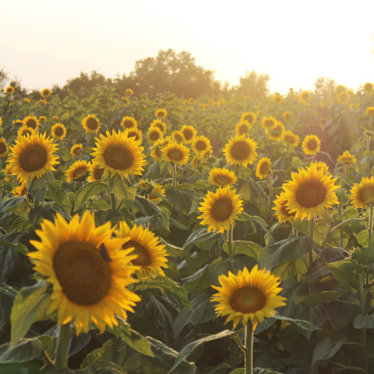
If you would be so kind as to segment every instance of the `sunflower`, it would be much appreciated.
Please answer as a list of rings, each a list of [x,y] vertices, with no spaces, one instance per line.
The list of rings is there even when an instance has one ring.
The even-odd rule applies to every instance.
[[[302,143],[302,148],[305,154],[308,155],[316,155],[320,150],[320,139],[315,135],[309,135],[305,137]]]
[[[29,136],[23,136],[17,139],[16,144],[11,148],[11,152],[9,159],[9,163],[12,170],[12,174],[17,176],[19,180],[39,178],[45,174],[48,170],[55,171],[54,166],[58,163],[58,159],[54,154],[58,147],[53,143],[51,138],[47,138],[45,134],[39,134],[33,133]]]
[[[241,115],[240,122],[245,121],[247,121],[250,125],[254,124],[257,118],[256,114],[253,112],[245,112]]]
[[[71,155],[75,157],[79,156],[82,152],[83,146],[82,144],[76,144],[72,146],[70,150]]]
[[[276,93],[273,97],[273,101],[276,103],[280,103],[282,101],[282,97],[281,95],[277,93],[277,95]]]
[[[50,94],[51,92],[48,88],[44,88],[41,92],[42,93],[40,93],[43,98],[47,98]]]
[[[367,92],[371,92],[373,90],[374,86],[372,83],[369,82],[365,84],[364,87],[364,91]]]
[[[295,212],[290,212],[288,208],[287,207],[288,201],[285,197],[285,193],[283,190],[276,198],[274,201],[275,207],[273,207],[273,210],[275,210],[275,215],[280,223],[284,223],[289,222],[293,223],[295,220]]]
[[[58,123],[52,126],[51,133],[53,138],[61,140],[65,138],[67,132],[65,127],[62,123]]]
[[[88,174],[89,168],[88,162],[84,160],[74,162],[66,171],[65,174],[68,182],[82,178]]]
[[[274,127],[270,129],[266,129],[266,135],[272,140],[278,141],[282,140],[285,131],[285,127],[282,122],[278,121],[277,122]]]
[[[0,118],[0,126],[2,126],[3,122],[3,120],[1,116]]]
[[[243,166],[247,166],[247,164],[252,164],[257,156],[256,147],[257,149],[257,143],[249,137],[241,136],[236,136],[230,140],[225,146],[223,150],[227,163],[231,162],[233,164],[242,164]]]
[[[133,249],[121,250],[124,240],[119,238],[112,238],[113,229],[110,222],[100,226],[96,227],[93,213],[86,211],[80,221],[78,215],[74,216],[69,223],[58,213],[54,221],[42,220],[41,229],[35,231],[41,241],[31,240],[30,242],[37,250],[28,254],[34,265],[34,270],[46,277],[52,285],[51,305],[48,313],[56,312],[59,326],[73,321],[78,335],[81,331],[88,332],[91,320],[103,333],[106,326],[118,325],[116,315],[126,319],[126,311],[134,312],[133,307],[140,300],[139,296],[125,288],[136,281],[131,277],[136,268],[129,263],[137,257],[130,254]]]
[[[367,115],[372,117],[373,115],[374,117],[374,107],[367,107],[366,110]]]
[[[296,148],[299,143],[299,136],[293,133],[292,131],[288,130],[284,132],[283,137],[284,142],[289,145]]]
[[[9,86],[5,89],[5,93],[9,95],[13,94],[15,90],[13,86]]]
[[[230,189],[230,186],[219,187],[215,192],[208,191],[203,201],[198,209],[202,214],[198,218],[204,220],[200,223],[203,225],[208,225],[208,231],[219,231],[222,233],[230,228],[230,225],[234,223],[239,214],[243,211],[240,195],[236,194],[235,191]]]
[[[343,164],[349,164],[356,163],[357,161],[356,157],[353,155],[347,150],[342,154],[343,155],[338,156],[337,161]]]
[[[300,96],[300,98],[305,104],[308,101],[311,95],[309,91],[303,91]]]
[[[162,133],[166,133],[167,126],[166,125],[162,120],[156,119],[155,120],[154,119],[150,125],[150,127],[155,127],[159,129]]]
[[[209,182],[213,184],[219,186],[223,187],[221,186],[231,185],[237,182],[237,178],[234,172],[228,169],[222,168],[214,168],[210,170],[209,177]]]
[[[195,128],[191,125],[185,125],[181,127],[181,132],[184,139],[184,142],[188,144],[193,142],[197,134],[197,132]]]
[[[13,189],[12,194],[15,197],[19,197],[24,196],[27,192],[27,180],[23,180],[20,185],[16,187]]]
[[[0,158],[3,157],[5,157],[8,151],[8,145],[5,138],[0,138]]]
[[[346,104],[349,100],[350,96],[348,92],[346,91],[342,91],[344,92],[340,92],[337,96],[337,99],[340,104]]]
[[[125,129],[130,129],[137,128],[138,126],[137,120],[133,117],[129,116],[125,116],[124,118],[123,116],[120,125]]]
[[[94,161],[89,164],[89,177],[87,178],[88,182],[96,181],[101,180],[102,176],[104,172],[104,169],[99,167],[98,163]]]
[[[312,163],[311,161],[310,167],[315,167],[317,170],[321,170],[325,174],[329,173],[329,167],[325,162],[321,161],[313,161]]]
[[[29,116],[25,118],[24,118],[23,122],[23,126],[28,127],[35,131],[37,131],[39,128],[39,121],[37,117],[33,116]]]
[[[287,121],[291,120],[292,116],[292,113],[291,113],[287,111],[288,112],[284,112],[282,116],[282,117],[284,120],[284,121],[288,122]]]
[[[158,118],[165,118],[167,116],[167,112],[166,109],[157,109],[155,112],[155,116]]]
[[[125,94],[128,95],[132,96],[134,94],[134,90],[130,89],[132,88],[128,88],[125,90]]]
[[[182,143],[184,141],[184,137],[182,132],[178,130],[176,130],[172,132],[171,136],[174,142],[178,143]]]
[[[151,143],[155,143],[157,141],[162,139],[163,138],[163,134],[158,127],[150,127],[147,134],[148,141]]]
[[[58,121],[58,116],[55,115],[51,118],[55,121]]]
[[[236,125],[235,130],[236,135],[248,135],[252,126],[248,121],[242,120]]]
[[[151,278],[159,276],[166,276],[163,269],[168,267],[167,264],[167,253],[163,244],[161,244],[159,238],[146,228],[135,225],[130,229],[126,222],[122,220],[119,224],[117,236],[126,240],[122,247],[123,249],[130,252],[134,257],[131,264],[138,266],[137,275],[141,278]]]
[[[126,136],[131,138],[132,137],[137,141],[142,142],[142,138],[143,136],[142,131],[137,128],[133,128],[131,129],[127,129],[125,130],[125,134]]]
[[[262,126],[266,129],[271,129],[276,125],[278,121],[273,117],[271,116],[266,116],[268,117],[263,117],[261,122]]]
[[[46,122],[47,118],[45,116],[41,115],[39,118],[39,122],[42,123]]]
[[[96,115],[92,114],[88,114],[82,121],[82,125],[86,132],[89,133],[96,133],[100,130],[101,126],[100,122]]]
[[[337,87],[336,85],[335,92],[337,95],[342,92],[345,91],[346,91],[346,87],[343,85],[338,85]]]
[[[218,292],[213,295],[212,301],[218,303],[215,310],[219,316],[226,317],[226,323],[233,321],[234,329],[241,321],[245,327],[249,320],[255,330],[258,322],[262,322],[267,317],[273,317],[275,313],[275,309],[285,305],[285,298],[278,295],[282,290],[279,286],[279,278],[264,269],[259,270],[257,265],[249,272],[246,267],[235,275],[229,271],[227,276],[221,274],[218,278],[221,287],[211,286]]]
[[[23,125],[23,120],[17,119],[15,120],[14,121],[13,119],[12,124],[17,125]]]
[[[359,184],[354,184],[351,190],[350,199],[354,208],[358,209],[359,208],[366,208],[370,204],[374,203],[374,177],[364,177]]]
[[[146,163],[145,156],[142,152],[144,148],[140,146],[140,142],[131,137],[129,138],[122,132],[113,131],[111,135],[108,130],[105,137],[102,133],[100,138],[96,138],[96,148],[93,148],[93,153],[91,154],[100,167],[104,169],[105,175],[109,174],[113,176],[117,174],[122,177],[126,177],[129,175],[139,175],[143,172],[143,167]]]
[[[166,195],[165,189],[159,184],[155,182],[153,182],[151,183],[152,189],[154,191],[150,192],[147,196],[147,199],[157,204],[158,203],[162,201],[162,198],[159,196],[161,196],[165,197]]]
[[[46,105],[47,103],[47,101],[43,99],[41,99],[37,102],[43,105]]]
[[[173,142],[166,144],[162,149],[162,157],[168,161],[181,166],[187,163],[190,156],[190,152],[188,148],[184,145]]]
[[[314,164],[308,168],[299,169],[297,173],[292,173],[292,180],[288,182],[284,185],[285,197],[288,201],[287,207],[291,213],[295,211],[295,218],[305,219],[306,218],[310,220],[316,215],[320,215],[326,208],[329,208],[338,203],[338,199],[334,191],[339,187],[335,183],[337,178],[333,178],[322,170],[318,170],[316,166]]]
[[[269,158],[268,157],[264,157],[260,159],[257,165],[256,172],[255,171],[256,176],[260,179],[264,179],[266,177],[270,170],[271,166],[271,162]]]
[[[33,133],[35,132],[32,128],[23,126],[18,130],[17,136],[20,137],[25,136],[29,136]]]
[[[29,98],[25,98],[23,99],[25,103],[30,103],[30,99]]]
[[[130,104],[130,100],[126,97],[122,97],[122,99],[124,102],[124,106],[128,106]]]
[[[210,141],[207,137],[203,136],[198,136],[194,138],[193,145],[193,149],[197,155],[201,155],[207,151],[212,149],[212,147]]]

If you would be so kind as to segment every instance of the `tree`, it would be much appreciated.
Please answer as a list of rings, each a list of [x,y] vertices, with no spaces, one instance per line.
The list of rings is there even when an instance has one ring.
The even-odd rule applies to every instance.
[[[269,76],[265,74],[258,74],[254,71],[250,72],[246,72],[244,77],[240,77],[239,85],[233,88],[242,94],[250,95],[259,99],[260,99],[266,96],[268,92],[268,88],[267,85],[269,80]]]

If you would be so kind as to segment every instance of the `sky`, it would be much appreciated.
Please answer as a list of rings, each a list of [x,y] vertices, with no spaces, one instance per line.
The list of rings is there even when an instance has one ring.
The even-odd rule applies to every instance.
[[[110,78],[133,72],[136,61],[148,57],[155,57],[159,51],[171,48],[176,52],[189,51],[197,64],[215,72],[215,78],[231,85],[237,85],[240,77],[251,71],[270,76],[269,87],[272,92],[286,93],[291,87],[296,90],[313,89],[315,81],[320,77],[326,77],[355,90],[367,82],[374,82],[374,0],[315,0],[311,1],[297,0],[233,0],[229,1],[195,0],[184,1],[172,0],[24,0],[0,0],[0,66],[11,79],[17,78],[25,88],[40,89],[57,84],[61,86],[69,79],[79,76],[80,72],[88,73],[94,70]]]

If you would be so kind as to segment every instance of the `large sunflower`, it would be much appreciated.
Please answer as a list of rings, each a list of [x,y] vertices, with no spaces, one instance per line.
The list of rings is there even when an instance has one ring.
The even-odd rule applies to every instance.
[[[193,142],[195,137],[196,137],[197,131],[192,125],[185,125],[183,126],[182,126],[181,130],[184,140],[184,142],[188,144]]]
[[[356,209],[361,208],[365,208],[369,205],[374,203],[374,177],[364,177],[359,184],[354,184],[351,190],[350,199],[353,205]]]
[[[210,141],[207,137],[203,136],[198,136],[194,138],[193,145],[193,149],[197,155],[201,155],[209,150],[213,149],[212,148]]]
[[[53,126],[51,130],[52,137],[57,139],[61,140],[65,138],[67,132],[65,127],[62,123],[58,123],[54,125]]]
[[[315,135],[307,135],[304,139],[302,143],[302,148],[305,154],[308,155],[316,155],[320,150],[320,139]]]
[[[37,117],[33,116],[26,116],[23,121],[23,125],[24,127],[28,127],[35,131],[37,131],[39,128],[39,121]]]
[[[116,315],[126,319],[126,311],[134,312],[133,307],[140,300],[139,296],[125,288],[136,281],[131,277],[136,268],[130,264],[136,257],[130,254],[133,249],[121,250],[124,240],[119,238],[112,238],[113,229],[110,222],[98,227],[95,224],[94,215],[86,211],[80,221],[78,214],[74,216],[69,223],[58,213],[53,223],[47,220],[42,221],[40,230],[35,230],[41,241],[31,240],[31,244],[38,250],[28,253],[36,271],[46,277],[53,287],[51,296],[52,302],[48,312],[56,312],[59,326],[73,321],[78,335],[81,331],[88,332],[91,320],[103,332],[106,325],[110,326],[117,325]]]
[[[54,166],[58,163],[58,159],[54,154],[58,147],[53,143],[51,138],[47,138],[45,134],[40,134],[32,133],[31,135],[19,137],[14,145],[11,149],[11,153],[9,159],[9,163],[12,170],[12,174],[18,176],[19,180],[27,179],[31,180],[35,178],[39,178],[45,174],[48,170],[55,171]]]
[[[0,157],[5,157],[8,151],[8,145],[5,138],[0,138]]]
[[[149,278],[147,277],[166,276],[162,268],[167,268],[167,261],[165,246],[161,244],[159,238],[146,228],[135,225],[130,229],[126,222],[124,221],[119,223],[118,233],[118,237],[125,239],[125,243],[121,247],[126,250],[131,249],[131,255],[136,255],[132,261],[132,264],[137,266],[140,268],[137,272],[138,276]]]
[[[243,210],[240,196],[230,189],[230,185],[220,188],[215,192],[208,191],[203,201],[198,209],[202,214],[198,218],[204,220],[200,223],[203,225],[208,225],[208,231],[218,231],[222,233],[230,227],[238,216]]]
[[[324,210],[325,208],[329,208],[333,205],[338,203],[338,199],[334,191],[339,187],[335,184],[336,179],[322,170],[318,170],[316,166],[313,165],[306,169],[301,169],[296,173],[292,173],[292,180],[288,182],[284,185],[285,197],[288,201],[287,207],[291,213],[295,211],[295,218],[305,219],[303,218],[311,219],[316,215],[320,215]]]
[[[273,207],[273,210],[275,210],[275,214],[279,222],[282,223],[291,222],[291,223],[295,221],[295,212],[291,213],[287,207],[288,201],[285,197],[285,193],[283,190],[276,198],[274,201],[275,207]]]
[[[69,167],[65,173],[68,182],[79,179],[87,175],[89,170],[89,166],[88,162],[84,160],[80,160],[75,162]]]
[[[369,115],[367,116],[372,116],[370,117],[374,116],[374,107],[371,106],[366,108],[366,113]]]
[[[231,162],[233,164],[242,164],[243,166],[247,166],[247,164],[252,164],[257,156],[256,147],[257,149],[257,143],[249,137],[241,136],[236,136],[230,140],[225,146],[223,150],[227,163]]]
[[[92,114],[88,114],[82,121],[82,125],[86,132],[89,133],[96,133],[100,130],[101,126],[100,122],[96,115]]]
[[[233,184],[237,182],[237,178],[234,172],[228,169],[222,168],[215,168],[210,170],[209,178],[209,182],[220,187]]]
[[[102,133],[100,137],[96,142],[96,148],[93,148],[93,153],[91,154],[100,167],[104,169],[106,174],[114,175],[117,174],[122,177],[126,177],[130,174],[140,175],[143,171],[143,167],[146,163],[145,156],[142,152],[144,148],[140,144],[140,143],[133,138],[129,138],[122,132],[116,133],[114,130],[111,135],[108,131],[105,137]]]
[[[184,145],[171,142],[162,148],[162,154],[163,158],[172,163],[177,164],[181,166],[187,163],[190,156],[190,152],[188,148]]]
[[[138,126],[137,120],[133,117],[129,116],[125,116],[124,118],[123,116],[120,125],[125,129],[130,129],[137,128]]]
[[[274,316],[276,307],[277,308],[285,305],[285,298],[278,295],[282,290],[279,286],[280,283],[279,278],[264,269],[259,270],[257,265],[249,272],[246,267],[235,275],[229,271],[228,275],[220,275],[218,279],[221,287],[211,286],[219,292],[212,296],[212,302],[216,302],[219,304],[214,308],[219,316],[226,317],[226,323],[233,321],[234,329],[241,321],[245,326],[250,319],[254,328],[266,318]]]
[[[260,159],[257,165],[256,172],[255,171],[256,176],[260,179],[264,179],[268,174],[270,170],[271,165],[271,161],[268,157],[264,157]]]

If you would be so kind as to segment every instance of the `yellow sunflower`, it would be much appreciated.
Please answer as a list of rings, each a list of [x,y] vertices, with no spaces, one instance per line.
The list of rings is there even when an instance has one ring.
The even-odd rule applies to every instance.
[[[278,141],[282,140],[285,131],[285,127],[282,122],[278,121],[277,122],[274,127],[270,129],[266,129],[266,135],[272,140]]]
[[[92,114],[88,114],[82,121],[82,125],[86,132],[89,133],[96,133],[100,130],[101,126],[100,122],[96,115]]]
[[[18,130],[17,136],[20,137],[25,136],[29,136],[35,132],[32,128],[23,126]]]
[[[357,161],[356,157],[353,155],[347,150],[346,150],[342,155],[338,156],[337,161],[343,164],[349,164],[356,163]]]
[[[70,167],[69,167],[65,173],[68,182],[79,179],[87,175],[89,170],[89,166],[87,161],[83,160],[82,160],[74,162]]]
[[[344,92],[340,92],[337,96],[337,99],[340,104],[345,104],[349,101],[350,95],[347,91],[342,91]]]
[[[374,107],[367,107],[366,110],[367,115],[372,117],[373,115],[374,117]]]
[[[67,132],[65,127],[62,123],[58,123],[52,126],[51,133],[53,138],[61,140],[65,138]]]
[[[42,123],[46,122],[47,118],[45,116],[41,115],[39,118],[39,122]]]
[[[235,193],[235,190],[231,190],[229,185],[227,186],[218,188],[216,192],[208,191],[203,201],[198,209],[202,214],[197,218],[202,219],[201,225],[208,225],[208,231],[218,231],[222,233],[230,228],[230,225],[234,223],[239,214],[243,211],[242,205],[242,201],[239,195]]]
[[[57,158],[54,154],[58,147],[53,143],[51,138],[47,138],[45,134],[39,134],[33,133],[29,136],[23,136],[17,139],[16,143],[11,149],[11,153],[9,159],[9,163],[12,170],[12,174],[17,176],[19,180],[39,178],[45,174],[48,170],[55,171],[54,166],[59,163]]]
[[[104,172],[104,169],[99,167],[100,166],[96,163],[98,162],[91,162],[89,165],[89,177],[87,178],[88,182],[96,181],[101,180],[102,176]]]
[[[3,120],[1,116],[0,117],[0,126],[2,126],[3,122]]]
[[[277,95],[276,93],[273,97],[273,101],[276,103],[280,103],[282,101],[282,97],[281,95],[277,93]]]
[[[308,101],[311,95],[310,91],[303,91],[300,96],[301,100],[305,103]]]
[[[125,135],[128,137],[132,137],[137,141],[142,142],[142,138],[143,136],[142,131],[137,128],[134,128],[130,129],[126,129],[125,131]]]
[[[129,116],[125,116],[124,118],[123,116],[120,125],[125,129],[133,129],[138,127],[138,125],[137,120],[133,117]]]
[[[134,90],[130,88],[128,88],[125,90],[125,94],[128,95],[132,96],[134,94]]]
[[[125,239],[125,242],[122,246],[123,249],[129,251],[134,257],[131,262],[134,265],[138,266],[137,275],[141,278],[145,278],[161,276],[165,276],[164,269],[167,268],[167,253],[163,244],[161,244],[159,238],[152,232],[145,227],[134,225],[131,229],[124,220],[123,221],[119,223],[118,233],[117,234],[119,238]]]
[[[41,92],[42,93],[40,93],[43,98],[47,98],[50,94],[51,92],[48,88],[44,88]]]
[[[5,89],[5,93],[9,95],[13,94],[15,90],[13,86],[9,86]]]
[[[37,102],[43,105],[46,105],[47,103],[47,101],[43,99],[41,99]]]
[[[299,143],[299,136],[293,133],[292,131],[288,130],[284,132],[283,137],[284,142],[289,145],[296,148]]]
[[[321,170],[325,174],[329,173],[329,167],[325,162],[321,161],[312,161],[310,165],[311,167],[315,167],[317,170]]]
[[[315,135],[309,135],[305,137],[302,143],[302,148],[305,154],[308,155],[316,155],[320,150],[320,139]]]
[[[157,204],[158,203],[162,201],[162,198],[158,195],[165,197],[166,195],[165,189],[159,184],[155,182],[151,182],[152,190],[147,196],[147,199]]]
[[[27,192],[27,180],[23,180],[20,185],[16,187],[13,189],[12,194],[15,197],[19,197],[24,196]]]
[[[246,121],[251,125],[255,123],[257,118],[256,114],[253,112],[244,112],[241,116],[240,122],[245,121]]]
[[[54,221],[42,220],[41,229],[35,231],[41,241],[31,240],[30,242],[37,250],[28,254],[34,265],[34,270],[46,277],[48,282],[52,284],[51,305],[48,313],[56,312],[59,326],[73,321],[77,335],[82,331],[87,332],[92,321],[103,333],[106,326],[118,325],[116,315],[126,319],[126,311],[134,312],[133,308],[140,299],[138,295],[125,288],[136,281],[131,276],[137,268],[130,264],[136,257],[130,254],[133,249],[121,250],[124,240],[120,238],[112,238],[113,229],[110,222],[100,226],[96,227],[93,213],[86,211],[81,219],[76,214],[69,223],[58,213]]]
[[[162,157],[168,161],[181,166],[187,163],[190,156],[190,152],[188,148],[184,145],[173,142],[166,144],[162,149]]]
[[[283,120],[287,122],[291,120],[292,116],[292,113],[291,113],[287,111],[288,112],[284,112],[282,116],[282,118],[285,119]]]
[[[365,84],[364,87],[364,91],[367,92],[371,92],[373,90],[374,86],[372,83],[369,82]]]
[[[351,190],[350,199],[354,208],[358,209],[359,208],[365,208],[370,204],[374,203],[374,177],[364,177],[359,184],[354,184]]]
[[[113,176],[117,174],[122,177],[126,177],[129,175],[142,175],[143,167],[146,163],[145,156],[142,152],[144,148],[140,146],[140,142],[131,137],[129,138],[122,132],[113,131],[111,134],[107,131],[106,136],[101,134],[100,138],[96,138],[96,148],[93,148],[93,153],[91,154],[100,167],[104,169],[104,173],[105,175],[109,174]]]
[[[275,215],[280,223],[284,223],[289,222],[293,223],[295,220],[295,212],[290,212],[288,208],[287,209],[288,201],[285,197],[285,193],[283,190],[276,198],[274,201],[275,207],[273,207],[273,210],[275,210]]]
[[[273,317],[276,313],[275,309],[285,305],[285,298],[278,294],[283,290],[279,287],[280,279],[264,269],[259,270],[257,265],[249,272],[246,267],[235,275],[229,271],[228,275],[220,275],[218,279],[221,287],[211,286],[218,292],[213,295],[212,301],[218,303],[215,309],[218,315],[226,318],[226,323],[233,321],[234,329],[241,321],[245,327],[249,320],[255,330],[257,324],[262,322],[267,317]]]
[[[29,116],[25,118],[24,118],[23,122],[23,126],[28,127],[35,131],[37,131],[39,128],[39,121],[37,117],[33,116]]]
[[[270,170],[271,166],[271,162],[269,158],[268,157],[264,157],[260,159],[257,165],[256,172],[255,171],[256,176],[260,179],[264,179],[268,174]]]
[[[25,98],[23,99],[25,103],[30,103],[30,99],[29,98]]]
[[[148,141],[151,143],[155,143],[157,141],[162,139],[163,137],[163,132],[157,127],[150,127],[147,134]]]
[[[248,135],[251,129],[252,125],[247,121],[242,120],[236,125],[235,130],[236,135]]]
[[[288,201],[287,207],[291,213],[295,211],[295,218],[305,219],[306,218],[310,220],[315,216],[320,214],[327,208],[329,208],[338,203],[338,199],[334,191],[339,187],[335,183],[337,179],[326,173],[322,170],[318,170],[316,166],[313,165],[308,168],[299,169],[298,173],[291,173],[292,180],[287,182],[284,186],[285,196],[284,196]]]
[[[266,116],[268,117],[263,117],[261,122],[262,126],[266,129],[271,129],[276,125],[278,121],[273,117],[271,116]]]
[[[257,153],[256,151],[257,147],[257,143],[249,137],[241,136],[236,136],[230,140],[224,147],[223,152],[226,158],[227,163],[231,162],[233,164],[242,164],[243,166],[247,166],[247,164],[252,164],[257,157]]]
[[[71,155],[75,157],[79,156],[82,152],[83,146],[82,144],[76,144],[72,146],[70,150]]]
[[[194,138],[193,145],[193,149],[197,155],[201,155],[209,150],[213,149],[212,148],[210,141],[207,137],[203,136],[198,136]]]
[[[5,138],[0,138],[0,158],[3,157],[5,157],[8,151],[8,145]]]
[[[155,115],[157,118],[161,118],[161,119],[166,117],[167,116],[167,112],[166,109],[158,109],[155,111]]]
[[[130,104],[130,100],[126,97],[122,97],[122,99],[124,102],[124,106],[128,106]]]
[[[150,127],[157,127],[162,133],[166,133],[167,126],[166,126],[165,122],[161,121],[163,120],[155,119],[155,121],[154,119],[150,125]]]
[[[182,133],[184,140],[184,142],[188,144],[193,142],[197,134],[197,132],[195,128],[191,125],[184,125],[183,127],[182,125],[181,132]]]
[[[174,142],[179,143],[183,143],[184,139],[183,133],[182,132],[178,130],[174,130],[171,135],[171,139],[172,138]]]
[[[209,182],[220,187],[228,185],[231,185],[237,182],[237,178],[234,172],[228,169],[222,168],[214,168],[210,170],[209,177]]]

